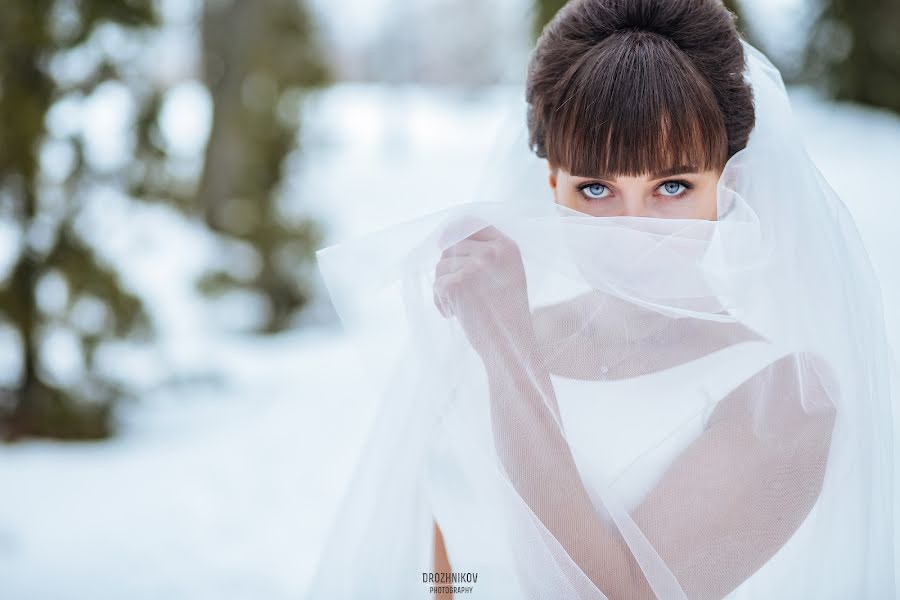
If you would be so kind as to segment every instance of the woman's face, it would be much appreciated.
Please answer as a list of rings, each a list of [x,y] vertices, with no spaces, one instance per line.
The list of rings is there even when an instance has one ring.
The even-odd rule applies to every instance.
[[[555,168],[550,166],[549,181],[556,203],[593,216],[640,216],[662,218],[686,218],[717,220],[717,184],[722,170],[698,171],[693,167],[681,167],[672,172],[647,175],[639,177],[620,177],[616,178],[572,176],[562,168]]]

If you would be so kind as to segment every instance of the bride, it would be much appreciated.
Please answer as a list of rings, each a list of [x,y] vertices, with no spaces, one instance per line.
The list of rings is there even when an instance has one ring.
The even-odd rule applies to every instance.
[[[546,166],[544,194],[527,179],[510,178],[501,201],[471,202],[318,251],[320,267],[344,322],[351,323],[351,304],[397,307],[394,332],[406,341],[309,591],[309,598],[586,598],[609,599],[894,598],[892,358],[885,336],[878,284],[850,215],[804,152],[778,70],[736,33],[732,16],[718,0],[572,0],[545,28],[531,57],[525,93],[529,147]]]

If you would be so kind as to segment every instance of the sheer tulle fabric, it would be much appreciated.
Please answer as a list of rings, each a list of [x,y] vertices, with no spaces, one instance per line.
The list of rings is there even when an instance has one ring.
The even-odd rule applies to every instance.
[[[808,158],[796,133],[779,72],[754,47],[744,44],[758,118],[748,146],[729,160],[718,186],[718,220],[593,217],[554,204],[547,192],[530,187],[500,201],[477,201],[441,211],[318,251],[319,265],[346,327],[387,330],[396,342],[391,380],[380,397],[373,425],[309,589],[308,598],[430,598],[434,521],[440,525],[453,572],[478,574],[457,597],[621,599],[894,598],[892,377],[897,375],[885,336],[879,286],[849,213]]]

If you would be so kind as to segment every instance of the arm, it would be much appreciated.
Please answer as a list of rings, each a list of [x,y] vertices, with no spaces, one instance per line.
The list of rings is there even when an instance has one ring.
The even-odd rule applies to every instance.
[[[549,375],[536,351],[536,343],[515,343],[500,333],[492,352],[483,356],[489,384],[492,423],[495,445],[509,478],[522,498],[574,561],[610,600],[655,598],[623,539],[600,520],[583,485],[567,442],[553,417],[559,414]]]
[[[820,376],[828,377],[827,366],[808,355],[788,356],[756,374],[718,403],[704,433],[676,459],[631,515],[690,598],[721,598],[752,574],[782,546],[804,519],[820,493],[835,415],[834,405]],[[495,228],[487,226],[445,250],[435,270],[435,304],[444,316],[455,316],[484,363],[488,379],[494,444],[512,484],[520,496],[585,574],[612,600],[655,597],[622,536],[599,519],[583,484],[561,427],[557,402],[549,375],[547,358],[536,334],[526,288],[526,278],[516,243]],[[595,369],[620,353],[632,351],[633,337],[645,337],[649,344],[659,344],[658,325],[636,316],[645,331],[625,330],[620,340],[606,329],[615,319],[599,324],[598,337],[583,329],[592,319],[568,319],[558,331],[577,340],[591,340],[589,346],[567,356],[579,360],[584,379],[599,379]],[[654,347],[654,363],[663,363],[673,352],[710,351],[710,332],[701,322],[687,339],[665,329],[671,347]],[[561,312],[594,315],[590,294]],[[764,444],[753,434],[753,426],[767,435]],[[747,338],[728,331],[731,342]],[[560,346],[550,352],[561,357]],[[644,372],[662,368],[655,364]]]
[[[815,373],[804,373],[808,388],[796,389],[797,375],[789,356],[759,373],[719,403],[704,433],[678,457],[631,515],[691,598],[721,598],[756,571],[787,541],[808,513],[820,492],[835,413]],[[537,353],[536,338],[514,338],[500,334],[493,353],[486,356],[495,442],[502,462],[520,495],[591,580],[610,598],[656,598],[623,539],[599,520],[583,485],[566,441],[547,408],[558,415],[556,400],[547,372]],[[749,393],[765,378],[770,394],[784,394],[761,426],[777,436],[763,444],[750,430],[752,419]],[[805,400],[831,408],[807,415],[800,407],[800,392]],[[565,490],[564,494],[547,494],[553,490]]]
[[[434,572],[448,572],[452,571],[448,558],[441,531],[435,520],[434,525]],[[448,593],[438,593],[434,595],[437,600],[452,600],[453,596],[452,592]]]
[[[790,355],[780,359],[744,383],[717,405],[702,436],[686,449],[632,514],[674,573],[690,598],[722,598],[755,572],[787,542],[809,513],[821,491],[836,414],[835,408],[819,378],[815,360],[805,356]],[[767,403],[765,409],[754,414],[751,402],[761,399],[761,390],[773,395],[777,401]],[[763,441],[750,430],[755,418],[757,427],[772,438]],[[655,516],[674,513],[678,518],[665,522]],[[815,406],[812,412],[805,412],[802,403]],[[763,388],[757,385],[767,378]]]

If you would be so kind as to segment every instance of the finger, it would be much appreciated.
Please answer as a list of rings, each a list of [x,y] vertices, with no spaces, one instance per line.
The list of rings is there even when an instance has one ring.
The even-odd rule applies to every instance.
[[[442,316],[446,318],[451,315],[445,310],[444,305],[442,299],[433,287],[433,301],[438,310]]]
[[[494,226],[489,224],[471,234],[467,239],[486,241],[491,241],[499,239],[504,239],[509,240],[508,236],[507,236]]]
[[[449,305],[448,301],[458,290],[463,280],[459,271],[443,275],[436,279],[433,288],[434,293],[442,303],[445,310]]]
[[[483,246],[485,242],[480,240],[473,240],[469,238],[466,238],[444,249],[441,255],[442,258],[463,256],[478,255],[483,251],[482,245]]]
[[[478,233],[482,227],[489,226],[489,223],[480,218],[473,215],[462,215],[464,216],[452,220],[443,230],[439,237],[438,243],[441,248],[445,248],[460,240],[464,239],[472,233]]]
[[[435,276],[436,280],[440,276],[455,272],[461,269],[469,262],[470,258],[463,256],[450,256],[441,259],[437,264],[435,268]]]

